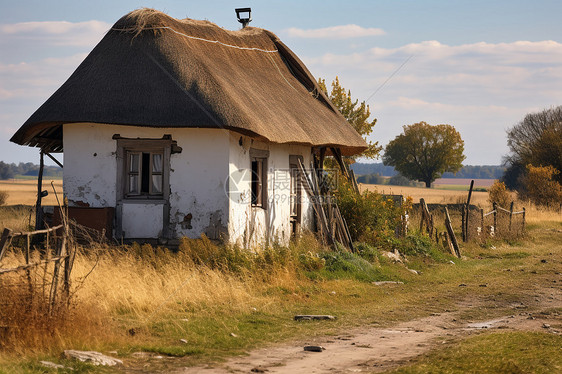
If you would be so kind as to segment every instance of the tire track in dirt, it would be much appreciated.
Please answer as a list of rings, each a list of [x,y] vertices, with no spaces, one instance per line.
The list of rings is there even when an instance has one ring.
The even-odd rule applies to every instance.
[[[477,303],[462,303],[455,312],[435,313],[428,317],[401,323],[389,328],[363,327],[350,330],[337,336],[317,338],[278,345],[252,351],[248,356],[228,359],[225,363],[204,367],[200,366],[183,368],[175,372],[180,374],[203,373],[207,374],[250,373],[254,372],[303,374],[318,373],[381,372],[404,365],[416,357],[442,345],[456,337],[461,337],[491,329],[519,331],[547,331],[558,335],[562,332],[546,326],[562,324],[562,316],[549,310],[562,307],[562,293],[559,288],[532,307],[539,312],[530,313],[522,310],[528,308],[517,303],[510,306],[514,314],[487,321],[475,322],[460,320],[459,315],[472,308],[478,308]],[[321,352],[307,352],[302,348],[306,345],[322,346],[326,349]]]

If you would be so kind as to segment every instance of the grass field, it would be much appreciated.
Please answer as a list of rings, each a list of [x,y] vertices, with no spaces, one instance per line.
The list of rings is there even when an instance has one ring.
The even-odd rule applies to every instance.
[[[119,356],[126,364],[118,372],[168,372],[195,365],[210,366],[263,345],[329,336],[365,326],[390,327],[398,323],[445,312],[457,312],[455,318],[466,323],[524,312],[562,314],[561,307],[545,307],[558,300],[562,251],[562,220],[559,213],[546,212],[529,206],[530,234],[517,240],[462,244],[463,260],[439,251],[409,256],[406,263],[393,263],[377,248],[359,255],[329,253],[310,237],[306,237],[296,246],[252,253],[235,249],[221,249],[206,241],[186,240],[178,253],[146,246],[118,247],[95,246],[78,252],[73,272],[73,300],[71,312],[54,331],[22,328],[10,349],[0,350],[0,373],[56,373],[39,365],[38,360],[49,360],[75,369],[58,372],[115,372],[110,370],[72,362],[59,358],[63,349],[97,350]],[[429,342],[429,352],[399,369],[399,373],[523,372],[557,372],[562,364],[556,356],[562,344],[561,336],[548,333],[494,331],[463,335],[439,343]],[[432,189],[362,185],[386,193],[399,193],[437,203],[455,203],[466,200],[466,192]],[[35,202],[34,183],[13,183],[12,203]],[[0,222],[26,222],[31,211],[28,206],[2,208]],[[331,314],[339,318],[328,323],[300,323],[293,320],[295,314]],[[153,352],[166,358],[150,360],[139,359],[134,352]],[[402,281],[400,287],[380,287],[373,284],[375,280]],[[23,253],[11,253],[2,266],[22,260]],[[473,203],[486,205],[486,193],[474,192]],[[521,352],[514,350],[520,341],[526,348]],[[554,320],[553,327],[562,328],[562,322]]]
[[[460,191],[453,189],[431,188],[410,187],[398,186],[380,185],[360,184],[360,190],[370,190],[385,194],[395,194],[407,196],[411,196],[415,202],[419,202],[419,199],[423,197],[427,203],[450,204],[461,203],[465,203],[467,198],[468,192],[464,191]],[[471,203],[477,205],[484,207],[488,205],[487,200],[488,196],[487,192],[473,191]]]
[[[33,205],[36,203],[37,195],[37,178],[26,180],[17,179],[0,181],[0,191],[5,191],[9,194],[7,202],[7,205]],[[54,186],[62,205],[62,196],[63,192],[62,185],[62,180],[58,179],[53,180],[49,179],[43,179],[43,186],[42,190],[46,190],[49,194],[42,201],[44,205],[57,205],[55,194],[51,185],[51,181],[53,181]]]

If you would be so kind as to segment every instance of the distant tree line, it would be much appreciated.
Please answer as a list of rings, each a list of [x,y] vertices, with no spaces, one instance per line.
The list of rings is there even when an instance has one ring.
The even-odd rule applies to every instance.
[[[497,165],[465,165],[455,174],[446,172],[441,176],[444,178],[461,178],[484,179],[498,179],[502,177],[505,170],[505,167]],[[355,172],[356,175],[373,175],[373,181],[376,175],[380,177],[385,176],[392,177],[398,174],[396,170],[391,166],[386,166],[382,163],[355,163],[351,165],[351,169]],[[362,182],[366,184],[371,182]]]
[[[26,163],[21,162],[18,164],[13,163],[9,164],[2,161],[0,161],[0,179],[2,180],[11,179],[18,175],[25,176],[38,176],[39,170],[39,165],[34,164],[30,162]],[[45,166],[43,174],[46,177],[62,177],[62,169],[57,166]]]

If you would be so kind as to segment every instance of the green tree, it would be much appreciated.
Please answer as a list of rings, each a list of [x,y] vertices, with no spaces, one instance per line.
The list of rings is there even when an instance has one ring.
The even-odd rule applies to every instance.
[[[385,165],[391,165],[404,176],[410,179],[425,182],[428,189],[432,182],[446,172],[456,172],[461,169],[464,156],[464,143],[460,135],[453,126],[445,124],[432,126],[423,121],[412,125],[403,126],[404,132],[399,135],[386,146],[383,161]]]
[[[562,106],[547,109],[540,112],[527,114],[523,120],[507,131],[507,137],[510,154],[505,157],[505,162],[507,166],[507,170],[503,178],[509,188],[522,189],[521,180],[528,171],[527,165],[540,166],[551,166],[560,172],[562,172]],[[557,173],[552,176],[558,183],[562,183],[562,173]]]
[[[360,156],[368,158],[376,158],[382,149],[377,142],[372,142],[367,140],[367,136],[371,134],[378,119],[369,120],[371,114],[369,106],[364,101],[359,103],[357,99],[354,101],[351,96],[351,91],[344,88],[340,85],[339,79],[337,76],[331,85],[331,92],[328,92],[325,80],[320,78],[318,81],[319,86],[329,98],[334,105],[348,121],[353,127],[368,143],[368,149],[363,152]]]

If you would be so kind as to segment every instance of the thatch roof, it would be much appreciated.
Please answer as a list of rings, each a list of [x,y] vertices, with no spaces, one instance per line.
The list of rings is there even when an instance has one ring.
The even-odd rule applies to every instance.
[[[227,31],[208,21],[178,20],[151,9],[140,9],[127,14],[118,21],[68,79],[16,132],[11,141],[22,145],[37,146],[47,151],[62,151],[62,124],[83,122],[154,127],[224,128],[277,143],[290,143],[341,147],[344,154],[354,154],[366,149],[366,144],[320,90],[314,78],[295,54],[272,33],[266,30],[250,27],[237,31]]]

